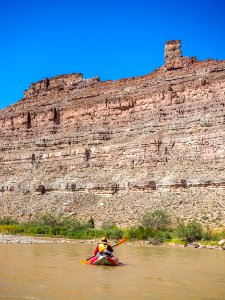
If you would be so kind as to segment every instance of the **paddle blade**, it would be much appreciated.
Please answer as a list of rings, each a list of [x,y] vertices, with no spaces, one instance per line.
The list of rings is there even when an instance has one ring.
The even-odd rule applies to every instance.
[[[127,238],[123,238],[125,239],[122,239],[114,246],[113,247],[120,245],[124,243],[129,239]]]
[[[87,260],[86,259],[84,260],[81,261],[82,264],[86,264]]]

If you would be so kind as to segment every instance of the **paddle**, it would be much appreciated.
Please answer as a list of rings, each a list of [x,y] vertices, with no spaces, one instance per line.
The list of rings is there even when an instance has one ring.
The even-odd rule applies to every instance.
[[[113,246],[111,247],[113,248],[122,244],[126,242],[127,240],[127,238],[123,238],[125,239],[122,239],[117,243]],[[96,257],[94,256],[96,255],[92,256],[84,260],[82,260],[83,265],[84,264],[89,260],[94,257]]]

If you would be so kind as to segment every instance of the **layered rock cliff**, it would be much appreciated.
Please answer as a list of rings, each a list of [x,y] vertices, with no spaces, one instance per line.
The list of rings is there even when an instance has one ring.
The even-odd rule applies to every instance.
[[[92,216],[98,226],[107,218],[111,218],[119,225],[127,226],[136,223],[142,214],[159,208],[168,210],[175,216],[187,219],[195,219],[214,226],[225,225],[225,108],[225,61],[209,60],[200,62],[194,57],[183,57],[180,48],[180,41],[168,41],[165,47],[165,65],[146,76],[101,82],[99,78],[84,79],[79,73],[48,78],[33,84],[24,92],[24,98],[15,104],[0,111],[0,216],[10,215],[19,219],[29,219],[46,211],[57,214],[62,213],[83,219],[87,219]]]

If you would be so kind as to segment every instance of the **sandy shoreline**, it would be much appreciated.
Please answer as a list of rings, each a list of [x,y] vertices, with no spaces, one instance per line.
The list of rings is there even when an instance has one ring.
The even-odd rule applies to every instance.
[[[19,244],[17,243],[26,244],[40,244],[71,243],[76,244],[83,243],[94,244],[98,243],[98,240],[77,240],[62,238],[40,237],[35,237],[18,235],[14,235],[0,234],[0,244]],[[224,245],[225,240],[222,240],[222,241],[221,245],[211,246],[213,245],[207,245],[196,242],[189,244],[185,245],[170,243],[164,243],[154,244],[148,241],[137,241],[133,242],[127,241],[127,244],[142,246],[151,246],[166,247],[164,246],[170,247],[195,248],[202,249],[202,248],[206,249],[210,249],[225,250],[225,243]]]
[[[72,240],[63,238],[59,238],[41,237],[34,237],[28,236],[16,235],[0,234],[0,243],[4,243],[3,244],[7,243],[11,243],[16,244],[14,243],[31,244],[44,244],[49,243],[47,244],[60,243],[81,243],[84,241],[78,240]]]

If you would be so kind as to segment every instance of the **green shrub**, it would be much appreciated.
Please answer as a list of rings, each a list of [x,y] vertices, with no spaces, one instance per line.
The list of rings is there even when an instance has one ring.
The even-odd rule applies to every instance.
[[[170,240],[164,241],[167,243],[171,243],[176,244],[185,245],[186,242],[178,238],[173,238]]]
[[[63,230],[64,228],[60,226],[54,226],[50,227],[50,232],[49,230],[50,235],[54,235],[59,236]]]
[[[105,231],[104,231],[100,229],[95,229],[89,228],[83,231],[83,236],[84,234],[85,238],[89,239],[100,238],[100,237],[105,236]]]
[[[122,229],[121,229],[117,227],[112,227],[114,228],[110,228],[106,230],[105,231],[104,237],[105,236],[110,239],[121,239],[123,237],[123,233]]]
[[[147,240],[148,238],[152,236],[152,232],[151,229],[143,227],[144,226],[141,226],[137,227],[132,227],[127,230],[125,234],[125,236],[129,239],[143,240]]]
[[[45,225],[42,225],[34,227],[34,234],[36,231],[36,234],[43,234],[44,235],[45,234],[49,234],[49,227]]]
[[[202,239],[206,241],[208,241],[212,239],[213,237],[212,230],[209,230],[211,229],[207,226],[205,229],[204,231],[203,229]]]
[[[5,225],[0,225],[0,231],[1,233],[10,234],[15,234],[24,233],[24,227],[19,224],[3,224]]]
[[[39,225],[45,225],[52,226],[61,225],[62,221],[61,223],[61,217],[59,216],[55,216],[49,213],[46,213],[40,216],[35,220],[32,223]]]
[[[210,230],[210,240],[218,241],[222,239],[225,239],[225,228],[222,228],[218,229]]]
[[[141,223],[144,227],[149,228],[155,230],[162,230],[168,228],[171,224],[171,218],[167,212],[163,210],[156,210],[153,212],[146,212],[143,216],[141,222]]]
[[[11,217],[9,216],[5,216],[7,217],[0,218],[0,224],[5,225],[18,224],[19,222]]]
[[[203,228],[201,224],[196,221],[192,220],[194,221],[190,221],[185,225],[184,223],[179,225],[177,229],[177,234],[179,238],[186,242],[192,242],[197,240],[201,240],[203,236]]]
[[[163,241],[168,241],[172,239],[174,235],[174,232],[172,231],[167,230],[165,231],[156,231],[154,237],[159,238]]]
[[[163,241],[170,240],[173,236],[174,234],[172,230],[171,231],[167,230],[168,231],[158,230],[154,230],[146,227],[140,226],[138,227],[133,227],[127,230],[125,234],[128,239],[147,240],[151,238],[157,238]]]
[[[82,224],[79,220],[74,220],[69,224],[68,228],[70,228],[72,230],[77,231],[82,230],[87,228],[87,225],[86,224]]]
[[[94,220],[92,217],[87,221],[86,227],[89,228],[94,228],[95,227]]]
[[[94,221],[92,217],[86,222],[82,222],[76,219],[60,215],[56,216],[49,214],[45,214],[33,221],[19,223],[19,222],[10,217],[7,217],[0,219],[0,233],[15,234],[51,236],[55,236],[66,237],[76,239],[97,239],[105,235],[109,239],[114,239],[118,240],[126,237],[131,240],[159,240],[165,242],[182,241],[183,243],[192,242],[196,240],[202,240],[212,244],[213,242],[217,244],[218,241],[225,238],[225,228],[209,229],[208,227],[203,229],[202,225],[195,221],[188,222],[187,224],[181,223],[178,227],[173,229],[168,226],[171,224],[170,216],[164,211],[158,210],[153,212],[149,212],[143,215],[142,221],[142,225],[125,229],[117,228],[115,221],[109,219],[103,223],[101,228],[99,229],[94,228]]]
[[[114,228],[116,226],[116,222],[112,219],[107,219],[109,220],[106,220],[102,223],[101,228],[102,229],[106,230],[109,229]]]

